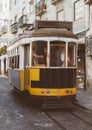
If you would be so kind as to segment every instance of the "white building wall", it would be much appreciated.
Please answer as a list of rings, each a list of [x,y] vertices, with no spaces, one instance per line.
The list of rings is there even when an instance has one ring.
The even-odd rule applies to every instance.
[[[7,30],[6,33],[2,33],[1,37],[0,38],[0,48],[4,47],[2,46],[7,46],[8,42],[8,26],[9,20],[8,22],[9,14],[9,0],[5,1],[7,0],[2,0],[4,1],[0,0],[1,5],[0,8],[1,6],[0,15],[0,24],[1,22],[0,27],[1,25],[0,29],[1,27],[1,31],[3,26],[7,26]],[[1,74],[4,75],[5,75],[7,71],[7,66],[8,68],[7,63],[7,54],[3,54],[0,56],[1,64]],[[6,61],[6,63],[3,62]]]
[[[90,92],[92,92],[92,51],[90,55],[86,54],[86,78],[87,90]],[[87,18],[86,22],[88,22],[88,26],[87,27],[88,29],[86,34],[86,38],[89,39],[89,45],[90,43],[89,48],[88,50],[91,51],[92,49],[92,39],[91,41],[92,37],[92,3],[90,4],[88,4],[86,5],[87,9]],[[87,43],[86,44],[87,46]]]
[[[87,90],[90,92],[92,92],[92,58],[90,57],[86,57],[86,80]]]

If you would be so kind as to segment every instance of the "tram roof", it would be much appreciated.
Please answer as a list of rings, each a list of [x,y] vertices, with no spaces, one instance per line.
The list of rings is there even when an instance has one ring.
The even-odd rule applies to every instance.
[[[42,28],[37,30],[36,30],[30,35],[33,37],[62,37],[69,38],[73,38],[77,39],[77,36],[70,31],[69,31],[65,29],[49,28]]]

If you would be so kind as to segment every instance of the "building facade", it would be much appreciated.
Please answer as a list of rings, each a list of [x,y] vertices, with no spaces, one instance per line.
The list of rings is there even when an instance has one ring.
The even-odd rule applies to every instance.
[[[88,91],[92,92],[92,0],[86,0],[84,1],[86,6],[87,6],[87,13],[88,17],[87,18],[88,24],[88,28],[86,34],[85,42],[86,48],[85,55],[86,53],[86,84]]]
[[[0,0],[0,74],[3,75],[7,75],[7,70],[8,64],[7,66],[8,61],[7,56],[7,51],[8,37],[8,21],[9,23],[8,19],[9,15],[8,16],[9,12],[8,14],[9,10],[9,1],[7,0],[8,1],[3,0],[3,1]]]
[[[62,0],[25,0],[27,1],[23,0],[20,1],[16,0],[10,0],[9,9],[9,22],[10,38],[9,36],[10,41],[16,37],[17,36],[18,36],[24,32],[22,31],[28,30],[26,29],[30,28],[30,23],[31,25],[34,21],[35,20],[51,20],[68,21],[72,21],[71,6],[72,1]],[[24,26],[25,23],[26,26]],[[68,11],[68,15],[67,13]],[[23,25],[21,25],[22,23]]]
[[[72,10],[73,14],[73,32],[77,35],[78,39],[78,50],[77,65],[78,65],[77,72],[77,79],[76,77],[77,81],[77,87],[86,89],[86,79],[85,81],[86,75],[86,69],[85,54],[85,40],[86,32],[88,28],[88,17],[87,19],[88,15],[87,12],[87,8],[84,2],[84,0],[73,0],[72,6],[73,12]]]

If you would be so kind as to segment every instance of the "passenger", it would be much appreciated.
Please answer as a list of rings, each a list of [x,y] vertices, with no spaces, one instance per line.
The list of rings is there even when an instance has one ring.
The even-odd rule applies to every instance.
[[[44,48],[43,61],[44,64],[47,65],[47,48]]]
[[[35,46],[34,46],[32,54],[33,61],[33,65],[41,64],[40,63],[40,62],[43,57],[43,55],[40,55],[36,54],[36,50]]]
[[[69,52],[68,55],[68,66],[71,67],[73,66],[74,61],[73,60],[72,53]]]
[[[12,57],[11,60],[11,68],[14,69],[14,57]]]
[[[65,58],[64,54],[64,50],[62,48],[58,48],[60,49],[56,52],[56,62],[57,60],[56,65],[57,66],[61,67],[62,66],[63,68],[64,64],[64,59],[65,61],[64,57]]]

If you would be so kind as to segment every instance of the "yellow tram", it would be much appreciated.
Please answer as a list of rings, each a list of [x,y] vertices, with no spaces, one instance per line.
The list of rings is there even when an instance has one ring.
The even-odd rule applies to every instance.
[[[21,91],[28,91],[32,97],[34,97],[44,99],[58,99],[58,96],[62,101],[62,98],[69,99],[74,99],[76,95],[76,75],[77,59],[76,61],[77,56],[76,49],[77,41],[77,37],[72,32],[72,23],[70,22],[50,21],[35,21],[35,24],[32,25],[32,30],[29,31],[24,33],[18,38],[14,40],[13,41],[8,47],[8,51],[9,67],[8,71],[9,81],[11,85],[15,87]]]

